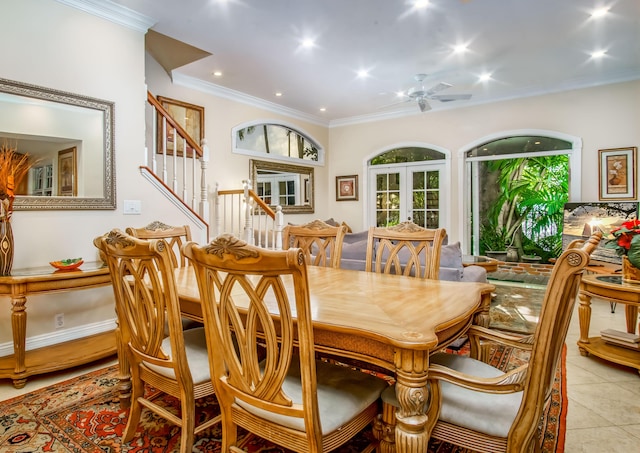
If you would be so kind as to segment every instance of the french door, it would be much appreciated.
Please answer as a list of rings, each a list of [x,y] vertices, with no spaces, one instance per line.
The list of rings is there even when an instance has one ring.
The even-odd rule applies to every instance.
[[[394,225],[403,221],[410,220],[419,225],[428,228],[440,228],[445,218],[444,208],[441,197],[441,184],[443,171],[446,166],[442,163],[432,163],[428,164],[422,163],[414,165],[381,165],[369,167],[369,185],[370,207],[368,221],[369,225],[384,227]]]

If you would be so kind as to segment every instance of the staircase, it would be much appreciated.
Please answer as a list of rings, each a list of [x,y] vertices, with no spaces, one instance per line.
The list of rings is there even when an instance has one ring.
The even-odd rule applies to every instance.
[[[252,189],[250,180],[242,181],[242,189],[220,190],[217,182],[210,198],[206,172],[209,160],[209,151],[205,140],[200,144],[193,140],[180,124],[175,121],[156,98],[148,91],[147,96],[147,124],[151,124],[151,136],[147,135],[147,142],[151,145],[146,148],[144,165],[140,167],[141,174],[193,222],[206,228],[209,240],[223,233],[229,233],[241,238],[251,244],[272,249],[282,249],[282,231],[284,224],[284,218],[280,205],[275,211],[262,200]]]

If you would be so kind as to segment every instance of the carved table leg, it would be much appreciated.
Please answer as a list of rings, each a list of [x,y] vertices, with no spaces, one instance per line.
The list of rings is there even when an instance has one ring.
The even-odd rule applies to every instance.
[[[626,324],[627,332],[630,333],[635,334],[636,330],[636,325],[638,314],[638,308],[636,305],[626,304],[625,309]]]
[[[429,435],[426,429],[427,418],[426,413],[429,397],[427,387],[427,375],[429,360],[428,351],[398,350],[395,355],[397,377],[396,388],[396,394],[400,407],[396,414],[395,444],[397,453],[422,453],[427,451]]]
[[[589,332],[591,313],[591,296],[586,294],[581,291],[579,294],[579,305],[578,309],[580,332],[580,336],[578,342],[579,351],[581,355],[586,356],[588,355],[588,351],[580,345],[589,343]]]
[[[26,302],[26,298],[23,291],[20,292],[19,285],[15,286],[11,296],[12,310],[11,320],[14,352],[15,366],[14,371],[16,375],[25,373],[26,369],[25,361],[26,343],[26,327],[27,323]],[[15,388],[22,388],[26,385],[27,377],[22,378],[13,378],[13,384]]]

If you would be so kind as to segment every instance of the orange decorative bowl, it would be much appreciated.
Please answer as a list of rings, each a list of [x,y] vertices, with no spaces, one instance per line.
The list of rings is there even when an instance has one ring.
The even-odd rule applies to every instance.
[[[80,267],[84,262],[81,258],[76,258],[72,259],[66,259],[57,261],[49,262],[52,266],[59,270],[74,270]]]

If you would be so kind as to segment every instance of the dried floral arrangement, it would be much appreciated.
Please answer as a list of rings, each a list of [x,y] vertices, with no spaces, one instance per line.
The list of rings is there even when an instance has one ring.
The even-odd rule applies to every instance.
[[[34,163],[30,159],[28,154],[22,154],[17,152],[17,148],[4,141],[0,146],[0,219],[10,219],[13,209],[13,202],[15,198],[15,190]]]

